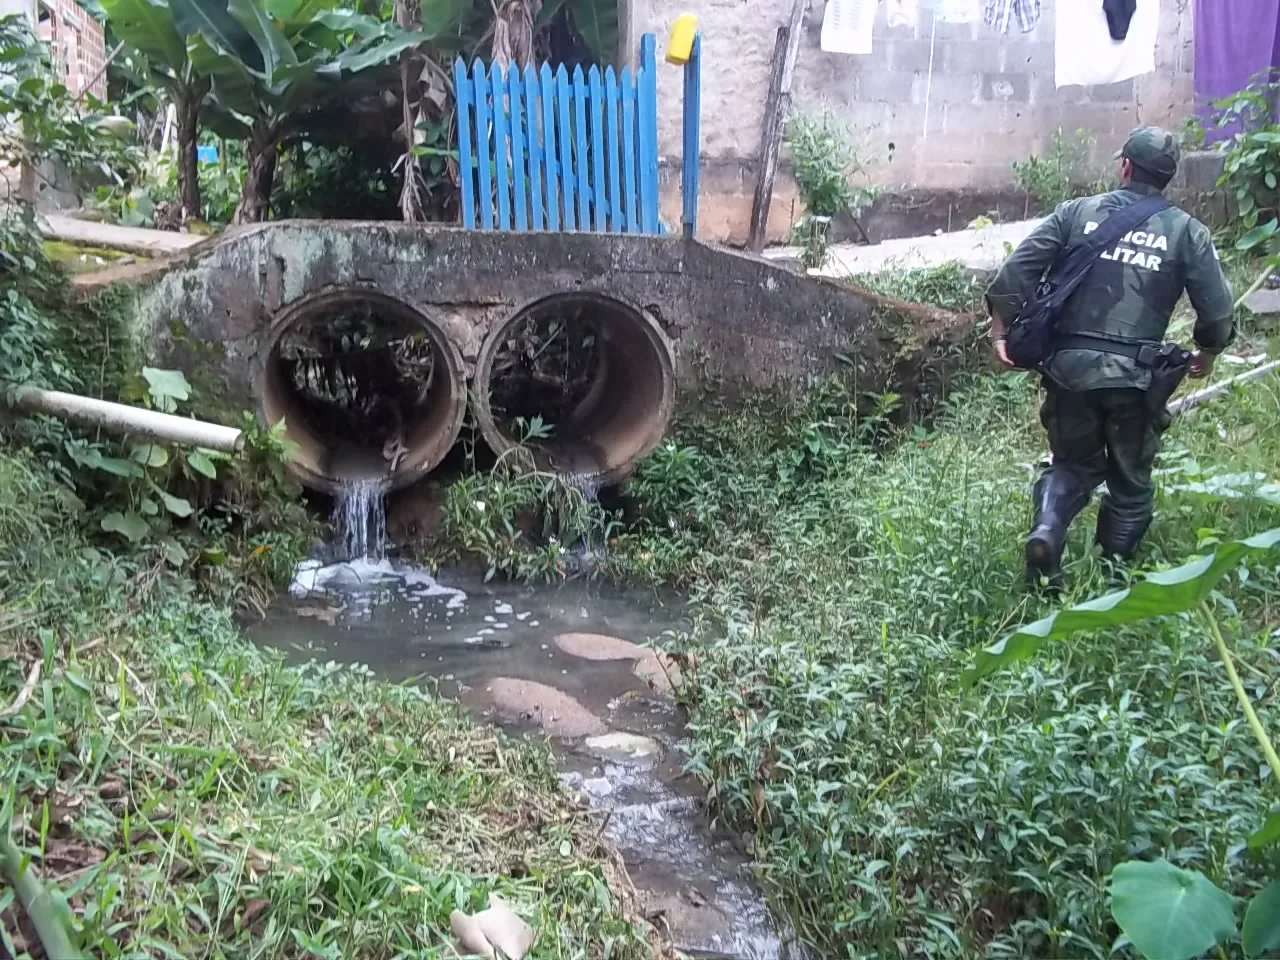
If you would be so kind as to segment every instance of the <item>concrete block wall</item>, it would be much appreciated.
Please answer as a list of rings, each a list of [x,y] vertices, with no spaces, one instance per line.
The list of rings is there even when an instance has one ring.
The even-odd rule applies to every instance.
[[[1014,186],[1011,163],[1043,150],[1056,129],[1089,131],[1097,140],[1091,161],[1100,173],[1126,133],[1141,122],[1180,126],[1192,103],[1192,0],[1162,0],[1156,72],[1122,83],[1097,87],[1054,87],[1054,30],[1057,5],[1081,0],[1041,0],[1042,18],[1033,32],[999,35],[983,24],[934,24],[932,0],[921,0],[916,24],[889,29],[881,3],[871,55],[863,57],[824,53],[819,44],[825,0],[812,0],[804,24],[793,92],[799,110],[829,108],[855,131],[875,184],[892,191],[1001,191]],[[623,8],[631,38],[650,30],[663,41],[675,16],[686,11],[698,15],[704,51],[702,145],[704,167],[699,232],[710,239],[740,241],[746,234],[776,29],[788,20],[792,0],[627,0]],[[680,70],[664,66],[659,75],[660,151],[669,167],[679,168],[682,97]],[[771,216],[771,234],[781,235],[795,196],[794,185],[781,179]],[[664,195],[664,215],[678,219],[678,175],[668,178],[677,196]]]

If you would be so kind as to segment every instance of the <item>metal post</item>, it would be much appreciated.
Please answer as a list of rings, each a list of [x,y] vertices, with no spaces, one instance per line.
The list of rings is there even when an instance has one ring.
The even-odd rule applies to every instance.
[[[692,239],[696,233],[699,184],[700,148],[701,33],[694,36],[690,57],[684,66],[683,160],[682,169],[683,227],[684,237]]]

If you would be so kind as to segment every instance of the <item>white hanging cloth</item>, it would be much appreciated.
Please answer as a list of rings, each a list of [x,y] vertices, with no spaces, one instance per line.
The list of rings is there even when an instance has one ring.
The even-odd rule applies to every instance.
[[[919,0],[887,0],[887,26],[890,28],[909,27],[914,30],[917,26],[919,18]]]
[[[858,55],[869,55],[872,51],[872,39],[878,0],[827,0],[820,40],[820,47],[825,52]]]
[[[1058,2],[1055,29],[1055,82],[1057,87],[1072,85],[1102,85],[1120,82],[1155,71],[1155,52],[1159,21],[1159,0],[1138,0],[1125,40],[1119,42],[1112,40],[1102,2]]]
[[[935,14],[938,21],[948,23],[973,23],[979,21],[982,17],[982,0],[936,0]]]

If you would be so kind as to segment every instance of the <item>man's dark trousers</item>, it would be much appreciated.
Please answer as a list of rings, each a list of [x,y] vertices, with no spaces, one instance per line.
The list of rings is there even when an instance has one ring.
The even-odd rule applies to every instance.
[[[1093,490],[1105,480],[1108,492],[1100,508],[1096,538],[1106,555],[1131,559],[1151,522],[1155,489],[1150,476],[1164,426],[1149,410],[1145,391],[1127,388],[1073,392],[1047,382],[1045,399],[1041,408],[1041,421],[1048,434],[1054,463],[1043,471],[1035,486],[1035,525],[1027,546],[1028,567],[1032,571],[1055,577],[1069,523],[1086,505]]]

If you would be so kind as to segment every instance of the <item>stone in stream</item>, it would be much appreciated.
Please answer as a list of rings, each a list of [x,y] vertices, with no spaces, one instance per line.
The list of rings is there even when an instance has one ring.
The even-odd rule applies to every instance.
[[[633,673],[660,693],[671,694],[674,683],[679,682],[679,669],[672,659],[665,654],[616,637],[589,633],[564,633],[556,636],[555,641],[561,651],[572,656],[593,661],[631,660],[635,662]]]
[[[606,725],[589,710],[575,699],[562,691],[547,685],[528,680],[500,677],[490,683],[487,690],[498,711],[507,717],[534,721],[550,736],[570,739],[600,735],[608,731]]]

